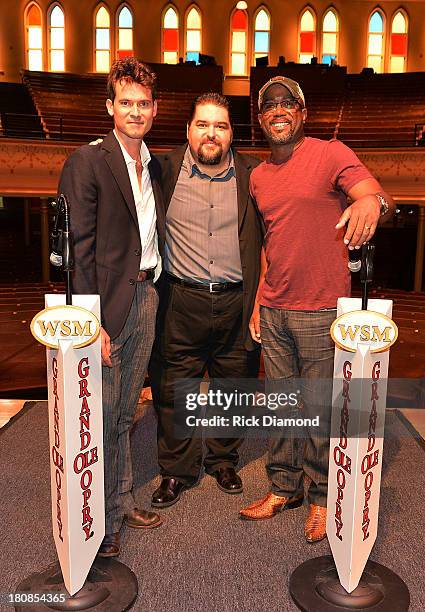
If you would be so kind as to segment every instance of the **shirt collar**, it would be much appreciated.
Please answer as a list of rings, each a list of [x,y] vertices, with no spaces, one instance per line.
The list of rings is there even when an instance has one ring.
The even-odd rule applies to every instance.
[[[202,179],[221,181],[226,181],[235,176],[234,159],[232,149],[229,149],[229,166],[219,173],[220,174],[212,175],[208,174],[200,170],[194,159],[189,146],[188,144],[183,161],[183,167],[187,172],[190,179],[195,175]]]
[[[151,157],[147,146],[143,140],[140,147],[140,156],[142,163],[143,168],[146,168],[150,161],[151,161]],[[127,151],[119,139],[114,128],[113,132],[121,148],[124,158],[125,162],[127,165],[136,163],[136,160],[133,159]]]

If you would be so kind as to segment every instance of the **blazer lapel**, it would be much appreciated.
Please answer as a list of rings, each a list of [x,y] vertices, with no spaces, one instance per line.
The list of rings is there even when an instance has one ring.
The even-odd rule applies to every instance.
[[[163,156],[163,160],[164,178],[163,182],[164,186],[165,210],[167,212],[179,175],[183,161],[184,156],[188,145],[186,144]]]
[[[119,144],[113,132],[110,132],[103,141],[102,146],[107,152],[105,159],[118,185],[135,223],[138,227],[138,222],[134,198],[126,164]]]
[[[251,168],[251,165],[246,163],[237,151],[233,151],[234,155],[237,189],[238,211],[238,232],[240,233],[247,207],[249,196],[249,172]]]

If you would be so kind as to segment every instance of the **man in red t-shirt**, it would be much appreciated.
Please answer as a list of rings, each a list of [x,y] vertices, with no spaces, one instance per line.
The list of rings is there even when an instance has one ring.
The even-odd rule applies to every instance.
[[[289,78],[278,76],[267,82],[259,92],[259,122],[271,148],[270,158],[258,166],[251,174],[250,187],[264,222],[265,230],[262,271],[250,327],[253,338],[262,343],[266,376],[272,382],[297,378],[322,380],[332,379],[334,350],[329,331],[336,314],[337,298],[350,294],[350,279],[347,265],[348,249],[358,249],[373,236],[378,223],[393,215],[394,202],[351,150],[338,140],[326,141],[305,137],[303,128],[307,113],[304,96],[299,84]],[[303,387],[303,402],[310,412],[318,411],[324,418],[321,434],[309,434],[302,440],[289,436],[270,439],[267,473],[271,481],[271,493],[240,511],[241,519],[256,520],[271,518],[284,509],[302,505],[304,492],[303,479],[304,472],[311,480],[308,493],[309,511],[304,533],[308,542],[320,541],[326,534],[326,508],[331,396],[330,383],[322,394],[317,392],[318,384]]]

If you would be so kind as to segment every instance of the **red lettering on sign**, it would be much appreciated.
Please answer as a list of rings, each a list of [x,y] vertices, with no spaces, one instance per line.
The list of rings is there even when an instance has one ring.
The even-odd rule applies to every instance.
[[[333,458],[335,465],[339,467],[336,474],[337,494],[335,508],[335,524],[336,530],[335,534],[338,539],[343,540],[342,530],[343,526],[343,509],[344,489],[346,485],[346,473],[351,475],[351,458],[343,451],[347,449],[348,443],[349,405],[351,401],[350,396],[350,383],[352,376],[352,366],[351,362],[347,360],[343,365],[342,397],[343,401],[340,414],[339,433],[339,445],[334,447],[333,454]]]

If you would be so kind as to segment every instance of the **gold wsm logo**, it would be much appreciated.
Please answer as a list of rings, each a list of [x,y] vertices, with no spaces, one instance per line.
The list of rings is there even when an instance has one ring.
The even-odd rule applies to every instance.
[[[62,305],[47,308],[36,314],[31,323],[31,332],[37,341],[48,347],[58,349],[60,340],[68,339],[72,341],[74,348],[80,348],[88,345],[96,340],[100,332],[100,324],[96,316],[90,311],[80,307],[69,305]]]
[[[369,344],[371,353],[378,353],[388,350],[397,339],[398,335],[398,329],[396,325],[390,318],[383,314],[373,311],[363,310],[345,313],[339,317],[333,322],[330,332],[333,340],[338,347],[349,352],[356,352],[358,343]]]

